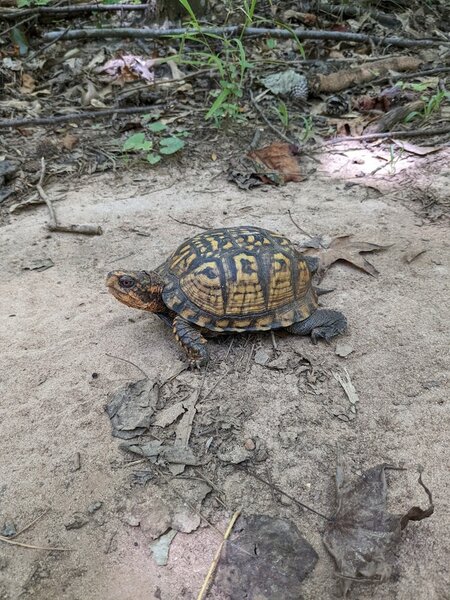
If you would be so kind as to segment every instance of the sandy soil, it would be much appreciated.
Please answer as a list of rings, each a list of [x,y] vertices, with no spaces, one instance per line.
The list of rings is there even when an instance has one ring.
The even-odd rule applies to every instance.
[[[169,216],[205,226],[252,224],[281,231],[297,242],[305,239],[287,216],[288,208],[307,232],[329,236],[351,233],[361,240],[393,245],[388,250],[368,257],[381,273],[377,279],[344,265],[334,265],[322,283],[336,291],[324,297],[323,304],[344,311],[351,325],[345,340],[354,350],[345,360],[335,354],[336,343],[313,346],[307,338],[277,337],[281,370],[255,364],[254,355],[260,347],[272,356],[271,336],[236,337],[230,351],[230,337],[210,342],[212,359],[204,387],[218,386],[199,407],[190,442],[209,459],[203,471],[218,487],[203,502],[202,512],[221,529],[238,506],[248,513],[262,512],[291,519],[319,553],[318,565],[303,585],[303,598],[328,600],[337,596],[334,566],[321,541],[324,522],[226,464],[227,454],[242,450],[245,440],[254,439],[257,451],[252,468],[295,497],[329,515],[335,508],[334,479],[337,445],[347,460],[350,476],[381,462],[405,465],[407,472],[389,472],[389,508],[401,514],[413,505],[427,506],[425,494],[417,484],[417,464],[424,466],[424,479],[434,494],[436,512],[429,520],[409,525],[395,555],[395,578],[377,587],[359,585],[350,596],[355,599],[442,600],[450,597],[449,554],[449,408],[445,390],[448,383],[448,229],[441,223],[425,222],[412,206],[366,188],[327,178],[320,170],[300,184],[243,192],[210,171],[192,174],[158,171],[158,175],[107,174],[49,188],[62,221],[101,223],[105,235],[95,237],[49,234],[44,227],[47,217],[45,206],[17,214],[1,230],[1,337],[4,344],[1,357],[0,450],[0,526],[11,520],[19,530],[45,511],[45,516],[15,540],[29,545],[66,547],[67,552],[39,550],[0,543],[0,599],[133,600],[195,598],[220,540],[218,533],[204,524],[192,533],[178,533],[173,541],[167,567],[156,567],[147,545],[161,532],[161,510],[181,501],[159,475],[145,486],[132,485],[131,474],[144,466],[129,464],[136,458],[120,450],[104,408],[109,394],[123,383],[143,377],[135,367],[106,355],[111,354],[135,362],[153,379],[164,380],[178,370],[183,356],[170,332],[155,317],[123,307],[104,288],[105,273],[114,268],[155,268],[179,242],[199,230],[172,220]],[[356,418],[347,423],[333,415],[348,411],[348,401],[332,374],[346,367],[361,399]],[[168,406],[186,391],[199,387],[203,374],[186,372],[169,385],[164,401]],[[87,522],[80,528],[66,529],[79,512]],[[30,270],[46,258],[55,265],[44,271]],[[406,260],[416,248],[426,250],[411,263]],[[449,172],[441,174],[442,189],[448,189]],[[310,360],[309,380],[299,366],[305,363]],[[219,598],[216,587],[209,597]],[[217,499],[219,493],[229,512]]]

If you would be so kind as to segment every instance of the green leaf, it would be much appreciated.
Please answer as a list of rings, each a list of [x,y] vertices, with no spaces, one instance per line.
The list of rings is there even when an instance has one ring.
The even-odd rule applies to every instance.
[[[266,40],[266,44],[268,48],[269,49],[273,50],[274,49],[277,47],[277,40],[273,38],[270,38]]]
[[[146,158],[149,163],[153,165],[157,164],[161,159],[162,157],[158,154],[153,153],[149,153]]]
[[[222,105],[226,100],[230,94],[230,89],[226,88],[219,93],[216,99],[211,106],[205,117],[206,121],[215,115]]]
[[[147,127],[150,132],[157,133],[167,129],[167,126],[163,123],[159,121],[151,123],[147,126]]]
[[[136,151],[141,150],[146,151],[151,150],[153,146],[152,142],[145,139],[145,135],[142,131],[138,133],[134,134],[127,139],[124,143],[122,149],[124,151]]]
[[[174,153],[182,149],[185,145],[184,141],[176,137],[169,137],[160,139],[160,148],[159,150],[161,154],[169,155]]]
[[[130,150],[134,150],[142,144],[145,140],[145,134],[141,132],[131,135],[124,143],[122,149],[125,151]]]

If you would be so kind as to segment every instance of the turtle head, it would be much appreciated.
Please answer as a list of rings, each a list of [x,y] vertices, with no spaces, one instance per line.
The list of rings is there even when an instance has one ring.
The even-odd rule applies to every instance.
[[[156,313],[164,312],[167,310],[162,298],[162,291],[165,284],[159,274],[155,272],[137,271],[124,271],[118,270],[108,273],[106,280],[106,285],[113,296],[121,302],[131,307]]]

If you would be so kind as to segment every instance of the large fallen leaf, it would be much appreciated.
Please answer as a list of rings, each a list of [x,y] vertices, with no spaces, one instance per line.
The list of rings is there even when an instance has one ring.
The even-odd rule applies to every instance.
[[[418,507],[413,507],[403,516],[389,513],[386,508],[387,490],[385,471],[390,466],[383,464],[365,471],[355,482],[345,482],[343,464],[337,464],[336,479],[338,508],[335,516],[325,531],[323,538],[324,544],[334,559],[343,583],[344,598],[354,581],[371,582],[375,583],[387,580],[391,574],[393,558],[392,554],[396,544],[400,541],[401,533],[410,520],[420,520],[431,516],[434,511],[431,494],[419,478],[419,482],[427,493],[429,500],[429,507],[424,510]]]
[[[352,235],[338,236],[330,243],[328,247],[319,250],[319,273],[323,274],[334,263],[338,261],[344,261],[356,267],[373,276],[377,276],[379,271],[360,254],[388,249],[391,245],[380,245],[372,243],[360,241],[351,241]],[[311,251],[308,249],[303,252],[309,255]]]
[[[150,83],[154,81],[155,75],[153,69],[155,62],[153,59],[148,59],[138,56],[130,54],[126,54],[118,58],[109,60],[101,67],[96,70],[100,73],[106,73],[115,79],[116,82],[123,83],[140,79],[144,80]]]
[[[294,145],[283,142],[274,142],[268,146],[250,152],[238,160],[232,161],[231,168],[228,173],[228,180],[233,181],[242,189],[247,189],[263,184],[281,185],[291,181],[299,182],[305,178],[301,175],[300,168],[296,156],[299,152],[298,148]]]
[[[301,598],[299,587],[304,578],[313,570],[318,559],[317,553],[304,537],[303,538],[295,525],[287,519],[275,518],[265,515],[248,515],[239,518],[229,539],[225,542],[220,559],[216,581],[217,588],[231,600],[245,599],[250,600],[297,600]]]

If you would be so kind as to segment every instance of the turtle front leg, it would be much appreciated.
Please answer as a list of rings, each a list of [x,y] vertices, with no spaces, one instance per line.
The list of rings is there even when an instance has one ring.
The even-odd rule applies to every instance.
[[[290,332],[297,335],[311,335],[312,342],[315,344],[320,337],[328,341],[335,336],[345,332],[347,328],[347,318],[340,312],[335,310],[325,309],[318,309],[309,317],[286,328]]]
[[[198,368],[205,365],[209,359],[209,354],[206,345],[206,339],[202,336],[200,331],[197,327],[178,315],[173,319],[173,331],[176,338],[187,354],[192,367]]]

